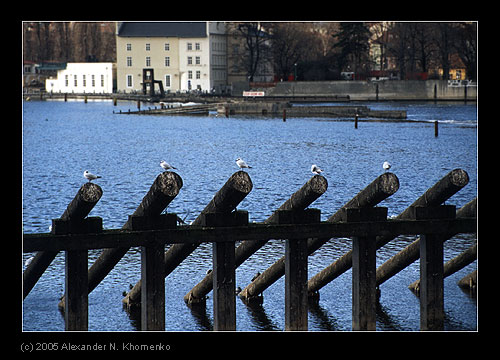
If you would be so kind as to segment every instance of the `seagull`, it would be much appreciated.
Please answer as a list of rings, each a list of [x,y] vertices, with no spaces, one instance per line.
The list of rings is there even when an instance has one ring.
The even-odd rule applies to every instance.
[[[383,168],[386,172],[387,171],[391,168],[392,165],[387,161],[386,160],[383,164]]]
[[[311,167],[311,172],[316,175],[318,175],[324,171],[317,166],[318,165],[313,164]]]
[[[248,165],[245,161],[240,158],[239,157],[236,161],[236,165],[237,164],[239,168],[252,168],[252,167]]]
[[[177,170],[178,169],[174,167],[169,164],[163,160],[160,162],[160,166],[165,170],[173,169]]]
[[[95,175],[91,173],[87,170],[85,170],[85,172],[83,174],[84,177],[89,180],[90,183],[92,181],[90,180],[94,180],[100,178],[102,177],[98,175]]]

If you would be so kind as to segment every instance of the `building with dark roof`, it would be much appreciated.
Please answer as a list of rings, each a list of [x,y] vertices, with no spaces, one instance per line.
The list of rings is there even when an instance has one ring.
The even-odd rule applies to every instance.
[[[143,92],[143,69],[154,69],[154,80],[162,81],[164,90],[172,92],[198,91],[207,92],[227,86],[227,52],[225,23],[219,22],[122,22],[117,24],[116,40],[117,62],[117,91],[122,92]],[[148,80],[145,86],[151,86]]]

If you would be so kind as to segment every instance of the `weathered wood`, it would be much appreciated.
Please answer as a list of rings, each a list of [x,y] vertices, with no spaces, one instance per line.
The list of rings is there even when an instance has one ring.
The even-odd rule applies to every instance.
[[[342,220],[344,208],[355,208],[372,207],[396,192],[399,188],[399,180],[393,173],[387,172],[378,177],[364,189],[360,192],[327,220],[327,222],[335,223]],[[256,297],[285,273],[285,257],[282,257],[267,269],[263,272],[261,276],[243,289],[239,296],[245,301],[249,301],[250,297]],[[310,255],[329,240],[330,236],[326,238],[312,238],[308,239],[308,254]]]
[[[430,188],[410,206],[397,216],[395,219],[402,220],[411,218],[412,206],[436,206],[442,203],[466,185],[469,180],[468,174],[463,169],[455,169],[446,175],[433,186]],[[313,277],[308,282],[308,290],[311,295],[317,292],[321,288],[349,269],[352,264],[352,252],[349,251]],[[390,234],[392,235],[377,236],[377,249],[379,249],[400,234]],[[347,207],[357,207],[355,206],[346,206]],[[315,248],[319,248],[322,244]]]
[[[474,294],[477,290],[477,269],[467,275],[458,282],[458,286],[465,290],[468,290]]]
[[[443,254],[443,243],[442,238],[437,235],[427,233],[421,236],[420,245],[420,278],[421,282],[420,297],[420,330],[443,330],[444,322],[444,297]],[[418,219],[430,219],[436,217],[434,216],[445,218],[448,213],[454,219],[456,211],[448,211],[448,206],[437,206],[435,207],[429,207],[427,212],[421,214],[415,213]]]
[[[375,281],[376,261],[376,236],[363,236],[361,237],[353,237],[352,254],[352,328],[354,331],[365,330],[375,331],[376,327],[376,285]],[[345,217],[345,221],[351,222],[368,221],[383,221],[387,220],[387,208],[379,207],[374,208],[354,209],[344,209]]]
[[[308,267],[307,238],[301,239],[287,239],[285,245],[285,330],[289,331],[293,331],[297,330],[304,331],[308,330],[308,302],[307,289]],[[308,209],[301,211],[280,211],[276,212],[279,224],[302,223],[320,223],[320,214],[319,209]]]
[[[277,211],[272,214],[269,218],[264,221],[264,224],[269,224],[276,223],[277,219],[277,212],[281,210],[302,210],[309,206],[314,201],[322,195],[328,189],[328,182],[322,175],[315,175],[309,180],[304,185],[279,207]],[[244,241],[235,249],[235,266],[238,267],[240,265],[259,249],[267,243],[269,239],[263,239],[256,241]],[[212,289],[213,275],[211,272],[200,282],[187,293],[184,297],[185,302],[189,305],[204,298]]]
[[[84,331],[88,330],[88,279],[87,275],[88,261],[88,250],[73,250],[65,252],[65,291],[67,298],[67,305],[65,308],[65,331]]]
[[[207,242],[239,241],[243,240],[254,241],[274,239],[278,240],[323,237],[342,237],[384,235],[417,235],[426,232],[441,235],[452,232],[473,233],[477,231],[477,218],[464,218],[463,219],[423,220],[388,220],[384,222],[334,223],[322,222],[318,224],[278,225],[255,224],[239,227],[207,228],[196,226],[182,226],[177,229],[170,229],[143,231],[115,230],[107,230],[94,234],[69,234],[65,235],[39,234],[23,234],[23,252],[30,252],[44,250],[55,250],[53,251],[88,249],[99,249],[117,247],[131,247],[146,246],[151,242],[162,242],[166,244],[181,244]]]
[[[166,171],[157,176],[150,189],[132,215],[141,216],[158,216],[178,194],[183,184],[182,179],[177,173]],[[89,294],[100,283],[128,251],[130,247],[119,247],[102,250],[103,251],[88,271],[89,280],[88,287]],[[121,229],[131,229],[130,217]],[[64,296],[59,304],[59,308],[64,308]]]
[[[445,263],[443,269],[443,277],[445,278],[460,270],[471,263],[477,259],[477,244],[475,244],[454,258]],[[420,291],[420,279],[416,280],[416,281],[409,285],[409,289],[418,295]]]
[[[100,186],[94,183],[87,182],[79,189],[76,195],[63,213],[60,219],[63,220],[73,220],[85,218],[101,198],[103,192]],[[23,273],[23,298],[26,298],[38,280],[56,256],[58,252],[56,251],[39,251],[34,257]],[[53,228],[53,233],[55,233],[55,228]]]
[[[196,226],[201,224],[204,218],[203,214],[210,213],[231,213],[236,207],[250,192],[253,186],[251,179],[247,172],[243,171],[238,171],[232,175],[212,199],[197,218],[193,221],[192,225]],[[176,267],[200,245],[200,242],[185,244],[173,244],[165,254],[165,277],[169,275]],[[128,306],[140,306],[140,293],[141,285],[139,281],[125,297],[122,302]]]
[[[141,307],[141,330],[145,331],[154,330],[165,331],[165,278],[163,273],[164,265],[164,244],[153,244],[149,246],[141,247],[141,281],[143,285],[143,289],[141,293],[141,302],[146,305]]]
[[[443,279],[443,243],[439,237],[435,235],[422,235],[420,242],[420,277],[421,281],[420,296],[420,330],[443,330],[444,320],[444,302]]]
[[[377,269],[376,275],[377,286],[379,286],[387,280],[398,273],[418,259],[420,256],[420,237],[414,241],[379,267]],[[476,217],[477,207],[477,197],[476,197],[461,208],[456,213],[456,218],[469,218]],[[457,234],[455,233],[451,233],[442,236],[442,240],[445,241]],[[410,284],[410,290],[412,287]],[[415,285],[413,288],[416,289]]]

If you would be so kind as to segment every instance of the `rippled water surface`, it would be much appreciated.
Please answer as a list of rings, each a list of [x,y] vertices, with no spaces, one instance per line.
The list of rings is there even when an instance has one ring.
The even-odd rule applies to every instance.
[[[310,167],[314,162],[322,168],[329,184],[328,191],[311,206],[321,209],[323,221],[383,172],[382,163],[388,159],[400,181],[400,190],[379,205],[389,207],[389,216],[397,215],[442,177],[455,168],[463,168],[469,175],[470,183],[447,202],[459,208],[477,196],[477,111],[475,103],[464,104],[446,103],[362,103],[374,109],[407,109],[409,122],[360,122],[357,131],[351,121],[320,118],[288,118],[285,123],[280,118],[232,117],[227,119],[213,116],[179,117],[127,115],[113,114],[113,110],[135,109],[136,103],[120,101],[115,108],[110,101],[82,102],[43,101],[23,103],[23,232],[47,232],[52,219],[60,216],[85,180],[82,175],[86,169],[103,177],[96,182],[103,188],[103,197],[89,215],[102,217],[104,228],[120,228],[143,198],[161,169],[158,163],[163,159],[175,166],[183,179],[183,188],[168,210],[192,221],[236,170],[235,159],[242,156],[253,168],[248,170],[253,183],[253,191],[237,207],[249,211],[250,221],[263,221],[311,177]],[[107,277],[89,296],[89,330],[120,331],[136,331],[136,323],[121,307],[122,292],[140,279],[140,249],[132,248]],[[203,244],[166,278],[166,330],[193,331],[211,329],[213,309],[210,296],[205,313],[194,313],[184,304],[183,296],[204,277],[206,270],[211,268],[211,244]],[[23,303],[23,330],[64,330],[64,322],[56,307],[64,287],[64,255],[59,254]],[[380,304],[377,314],[377,330],[419,330],[419,302],[406,287],[419,277],[419,266],[416,262],[382,285]],[[351,330],[351,270],[322,288],[319,307],[309,309],[309,330]],[[264,305],[256,309],[249,308],[237,299],[237,330],[284,330],[284,277],[264,292]],[[445,280],[445,326],[447,330],[477,330],[477,301],[460,290],[456,282],[476,268],[475,262]],[[236,270],[237,286],[245,287],[257,271],[262,272],[284,254],[284,241],[271,241]],[[309,258],[309,278],[315,274],[351,248],[349,239],[336,239],[330,241]],[[445,242],[445,261],[454,257],[475,243],[475,235],[462,235]],[[381,264],[416,238],[399,237],[377,252],[377,265]],[[89,251],[89,267],[101,252]],[[440,120],[439,137],[434,137],[434,120]],[[33,254],[23,254],[23,264]]]

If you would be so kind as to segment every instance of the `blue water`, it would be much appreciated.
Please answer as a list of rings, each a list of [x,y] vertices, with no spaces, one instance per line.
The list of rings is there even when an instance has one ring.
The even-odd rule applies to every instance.
[[[120,228],[136,208],[160,171],[159,162],[163,159],[179,169],[184,185],[180,193],[167,209],[190,221],[194,219],[231,175],[238,170],[234,160],[240,156],[254,168],[248,170],[253,183],[253,191],[237,207],[249,211],[250,221],[263,221],[311,177],[310,167],[314,162],[323,169],[330,188],[312,206],[321,209],[323,221],[383,172],[382,163],[387,160],[400,181],[400,190],[379,205],[389,207],[389,216],[397,215],[437,181],[454,168],[463,168],[469,175],[470,183],[446,203],[460,207],[477,196],[477,109],[475,103],[362,103],[374,109],[407,109],[409,122],[360,122],[356,130],[352,121],[320,118],[288,118],[285,123],[279,118],[234,116],[228,119],[213,116],[183,117],[120,115],[112,111],[135,109],[136,102],[119,102],[115,108],[111,101],[41,101],[23,103],[23,229],[24,233],[47,232],[52,219],[60,216],[85,180],[82,175],[86,169],[103,177],[96,181],[103,189],[103,197],[89,215],[102,217],[104,229]],[[89,331],[136,331],[136,323],[121,307],[122,292],[140,279],[140,249],[132,248],[107,277],[89,296]],[[203,244],[166,278],[166,329],[173,331],[194,331],[211,329],[213,308],[210,296],[205,314],[195,314],[184,304],[183,296],[204,277],[206,270],[211,268],[211,244]],[[64,321],[56,306],[64,290],[64,256],[59,254],[23,303],[23,329],[27,331],[64,330]],[[414,331],[419,330],[419,301],[406,287],[419,277],[419,266],[416,262],[382,285],[376,329]],[[351,272],[347,271],[322,289],[318,308],[309,310],[309,330],[351,330]],[[264,305],[252,310],[237,299],[237,330],[284,330],[284,277],[264,292]],[[477,330],[477,303],[456,285],[457,281],[477,267],[475,262],[445,280],[445,329],[450,330]],[[236,270],[237,285],[244,288],[257,271],[262,272],[284,254],[284,241],[271,241]],[[350,239],[334,239],[325,245],[309,258],[309,278],[350,249]],[[453,258],[476,242],[475,234],[457,236],[445,243],[445,261]],[[377,265],[381,264],[416,238],[399,237],[377,252]],[[101,251],[89,251],[89,267]],[[434,120],[440,120],[439,137],[434,137]],[[23,264],[33,254],[23,254]]]

